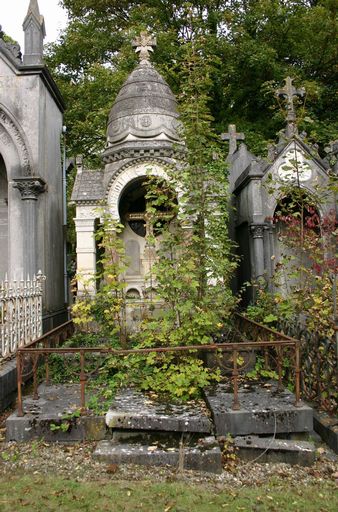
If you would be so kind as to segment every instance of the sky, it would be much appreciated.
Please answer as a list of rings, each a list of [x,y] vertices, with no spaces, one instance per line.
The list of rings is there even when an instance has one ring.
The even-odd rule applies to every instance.
[[[4,32],[20,43],[22,51],[23,49],[23,42],[24,40],[22,28],[22,24],[27,12],[30,0],[0,0],[0,23]],[[40,12],[44,17],[46,30],[46,38],[44,39],[44,43],[52,42],[56,40],[60,29],[65,27],[67,20],[66,11],[61,8],[58,4],[60,0],[38,0]]]

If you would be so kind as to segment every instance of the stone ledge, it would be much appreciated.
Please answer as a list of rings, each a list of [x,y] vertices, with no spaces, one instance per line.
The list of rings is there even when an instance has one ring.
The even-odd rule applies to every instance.
[[[116,444],[110,441],[100,441],[92,456],[99,461],[111,464],[134,464],[150,466],[163,466],[167,465],[171,466],[178,467],[182,454],[178,448],[171,447],[166,449],[162,447],[154,445],[151,446],[138,443],[126,444]],[[205,445],[197,446],[188,446],[184,447],[183,456],[183,467],[186,469],[216,473],[222,473],[222,456],[221,451],[216,442],[215,438],[210,436],[210,442]]]
[[[212,390],[206,390],[205,395],[207,404],[211,411],[215,426],[216,435],[221,437],[230,433],[233,437],[251,434],[283,434],[303,432],[311,432],[313,428],[313,412],[310,407],[302,403],[301,407],[294,407],[295,397],[288,389],[277,393],[275,382],[266,388],[253,385],[247,389],[241,388],[239,394],[240,410],[232,410],[233,394],[228,392],[227,388],[222,385],[218,385]]]
[[[162,403],[153,399],[145,393],[130,389],[126,389],[121,391],[117,394],[111,407],[106,415],[106,423],[108,427],[114,429],[145,430],[174,432],[211,433],[212,427],[210,420],[206,413],[198,402],[187,404]]]
[[[285,463],[295,465],[310,466],[315,462],[316,456],[316,451],[315,447],[312,443],[304,441],[295,441],[276,439],[269,437],[261,438],[257,436],[246,436],[244,437],[236,437],[234,440],[234,445],[238,450],[239,457],[248,461],[256,461],[262,463]]]
[[[320,436],[325,443],[338,455],[338,417],[332,417],[327,414],[323,412],[319,412],[314,410],[314,429]]]

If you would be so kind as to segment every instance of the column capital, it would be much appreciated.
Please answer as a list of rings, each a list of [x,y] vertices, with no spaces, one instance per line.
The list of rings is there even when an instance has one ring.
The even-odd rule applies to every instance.
[[[18,189],[21,195],[21,200],[37,200],[39,194],[46,191],[46,183],[42,178],[29,176],[30,177],[26,177],[14,178],[14,183],[13,187]]]
[[[262,224],[251,224],[250,226],[250,230],[251,234],[254,239],[262,239],[264,235],[264,230],[266,229],[266,225]]]

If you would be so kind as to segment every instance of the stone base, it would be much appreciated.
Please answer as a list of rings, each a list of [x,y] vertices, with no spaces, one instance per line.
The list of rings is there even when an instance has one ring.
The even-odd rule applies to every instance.
[[[222,473],[222,456],[221,451],[214,437],[210,436],[201,440],[200,443],[194,446],[185,446],[182,448],[169,446],[169,448],[162,444],[146,445],[138,443],[120,444],[116,444],[111,441],[103,441],[99,442],[96,449],[93,454],[94,458],[100,461],[111,464],[134,464],[150,466],[172,466],[178,469],[181,463],[183,469],[195,470],[216,473]]]
[[[80,408],[80,392],[79,385],[73,385],[57,385],[49,386],[41,385],[39,388],[39,400],[33,400],[32,397],[25,397],[23,403],[25,414],[23,417],[18,417],[16,412],[9,416],[6,422],[6,441],[28,441],[34,439],[43,437],[46,441],[53,442],[69,442],[89,440],[103,440],[107,435],[107,431],[104,416],[84,416],[76,417]]]
[[[211,411],[215,426],[216,436],[223,436],[229,434],[233,436],[239,436],[253,434],[273,435],[275,433],[286,433],[309,432],[313,431],[313,410],[302,402],[301,407],[294,407],[295,397],[288,389],[278,393],[276,383],[271,383],[266,387],[262,387],[258,384],[247,388],[240,388],[239,395],[240,410],[232,411],[233,394],[223,385],[219,385],[212,390],[206,390],[205,395],[206,401]]]
[[[245,460],[251,461],[255,461],[262,463],[285,463],[294,465],[311,466],[315,461],[316,455],[316,451],[315,447],[312,443],[304,441],[295,441],[276,439],[269,437],[262,438],[255,436],[248,436],[244,437],[236,437],[234,440],[234,445],[238,450],[239,457]]]

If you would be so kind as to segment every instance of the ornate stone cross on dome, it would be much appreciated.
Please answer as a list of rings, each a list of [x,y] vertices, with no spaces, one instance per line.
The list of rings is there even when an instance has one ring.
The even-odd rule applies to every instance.
[[[153,52],[157,44],[156,38],[150,35],[145,31],[140,33],[140,36],[136,37],[132,44],[133,48],[135,48],[135,52],[139,54],[140,61],[145,60],[150,60],[150,52]]]
[[[293,79],[288,76],[285,80],[285,86],[282,88],[276,90],[276,96],[282,98],[286,100],[287,115],[286,118],[287,122],[286,135],[290,137],[297,133],[296,118],[296,114],[294,104],[294,98],[299,97],[303,97],[305,94],[305,90],[303,87],[298,89],[292,85]]]
[[[223,133],[221,134],[221,138],[222,140],[229,141],[229,153],[227,154],[231,155],[235,153],[237,149],[237,141],[244,141],[246,136],[242,133],[237,133],[236,131],[236,127],[234,124],[230,124],[229,126],[228,124],[228,133]]]

